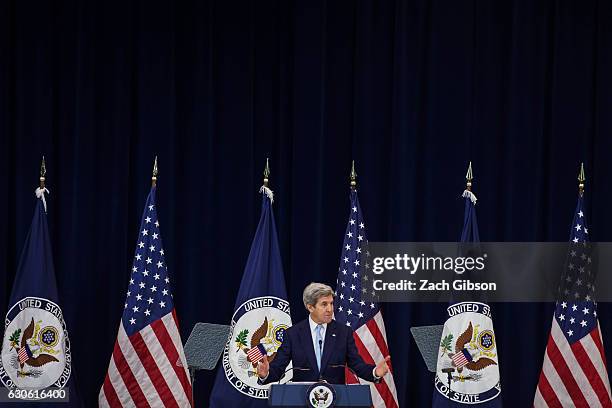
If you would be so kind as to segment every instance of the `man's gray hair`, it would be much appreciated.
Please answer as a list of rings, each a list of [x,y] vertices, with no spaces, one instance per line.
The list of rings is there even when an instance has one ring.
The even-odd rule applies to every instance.
[[[308,305],[315,306],[319,298],[331,295],[333,296],[334,292],[332,288],[325,284],[313,282],[306,286],[303,292],[303,302],[306,309]]]

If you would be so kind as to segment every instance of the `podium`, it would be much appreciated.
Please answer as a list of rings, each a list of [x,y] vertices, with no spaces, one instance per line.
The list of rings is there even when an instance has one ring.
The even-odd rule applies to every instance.
[[[198,322],[194,327],[184,347],[184,351],[192,383],[192,401],[194,401],[193,389],[196,371],[201,370],[212,370],[214,369],[227,342],[229,336],[230,326]]]
[[[444,325],[433,325],[431,326],[419,326],[411,327],[410,330],[426,365],[429,371],[436,374],[437,368],[437,361],[439,350],[440,341],[442,336]]]
[[[299,408],[309,407],[307,397],[309,388],[316,383],[308,382],[301,383],[271,384],[268,402],[269,407]],[[353,407],[370,408],[372,403],[369,385],[355,384],[346,385],[342,384],[326,384],[334,390],[335,394],[334,407]]]

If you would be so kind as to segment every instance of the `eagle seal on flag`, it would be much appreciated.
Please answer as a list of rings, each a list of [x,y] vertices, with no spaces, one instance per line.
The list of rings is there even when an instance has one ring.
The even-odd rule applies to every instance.
[[[438,360],[435,384],[437,391],[452,400],[469,404],[477,404],[493,399],[501,392],[496,343],[489,306],[479,302],[461,302],[448,307],[449,318],[446,322],[440,345],[440,352]]]
[[[71,364],[70,345],[66,331],[66,327],[60,307],[50,300],[36,297],[27,297],[16,303],[8,312],[6,318],[5,335],[2,346],[2,356],[0,364],[0,379],[7,388],[34,389],[43,389],[51,386],[63,389],[71,375]]]
[[[272,296],[265,296],[248,300],[237,309],[232,319],[230,334],[231,341],[227,343],[223,355],[223,366],[227,379],[238,391],[249,396],[262,399],[267,399],[269,385],[260,385],[257,381],[257,366],[260,359],[267,355],[269,361],[273,360],[284,339],[285,332],[291,325],[289,304],[285,300]]]
[[[461,375],[464,367],[469,370],[474,371],[479,371],[490,365],[497,365],[496,361],[487,357],[481,357],[477,359],[470,350],[474,350],[482,354],[495,357],[495,354],[490,351],[494,346],[494,338],[491,330],[486,330],[482,334],[478,334],[478,324],[476,327],[476,334],[471,321],[469,322],[468,327],[458,338],[455,345],[455,353],[448,354],[452,361],[451,366],[456,368],[458,373]],[[460,380],[470,380],[477,381],[476,377],[465,377],[459,376]],[[452,333],[446,337],[452,338]],[[484,333],[487,337],[482,337]]]

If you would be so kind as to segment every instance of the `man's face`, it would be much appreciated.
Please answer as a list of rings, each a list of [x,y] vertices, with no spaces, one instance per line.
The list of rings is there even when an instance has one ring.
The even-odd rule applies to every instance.
[[[319,298],[314,306],[312,305],[308,305],[307,308],[313,321],[319,324],[330,323],[333,317],[333,295],[327,295]]]

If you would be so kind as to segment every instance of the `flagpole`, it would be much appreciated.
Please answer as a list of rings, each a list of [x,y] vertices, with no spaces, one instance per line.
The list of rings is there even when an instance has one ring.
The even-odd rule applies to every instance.
[[[477,199],[475,195],[473,194],[472,189],[472,182],[474,178],[473,176],[472,165],[471,161],[470,160],[466,176],[466,187],[462,195],[462,197],[469,198],[475,206]]]
[[[259,191],[264,194],[270,199],[270,203],[273,203],[274,199],[274,195],[272,190],[269,187],[269,177],[271,173],[270,171],[269,162],[269,158],[266,158],[266,165],[264,169],[263,176],[263,184],[260,189]]]
[[[357,183],[356,178],[357,180],[357,174],[355,170],[355,162],[353,159],[352,164],[352,166],[350,176],[350,187],[352,191],[356,191]]]
[[[45,189],[45,181],[46,171],[45,158],[43,154],[40,169],[40,179],[39,177],[40,184],[40,188],[41,190]]]
[[[156,187],[157,177],[158,173],[157,156],[157,154],[155,157],[152,175],[152,187]]]
[[[263,174],[264,178],[263,179],[263,183],[264,187],[269,188],[269,184],[268,186],[270,173],[269,162],[269,158],[266,158],[266,166],[265,166]]]
[[[472,181],[473,179],[472,164],[470,160],[469,165],[466,175],[466,190],[470,191],[471,193]]]
[[[46,167],[44,155],[43,154],[40,168],[39,187],[35,190],[35,194],[37,198],[42,200],[43,206],[46,214],[47,209],[46,200],[44,194],[50,192],[45,188],[46,172]]]
[[[580,197],[582,197],[584,192],[585,182],[586,178],[585,180],[584,165],[582,161],[581,164],[580,171],[578,176],[579,188],[579,193]]]

